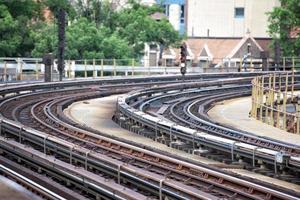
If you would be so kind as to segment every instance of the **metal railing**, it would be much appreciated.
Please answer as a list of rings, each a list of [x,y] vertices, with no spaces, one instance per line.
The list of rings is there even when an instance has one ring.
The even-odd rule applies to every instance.
[[[84,78],[94,78],[108,76],[131,76],[142,75],[147,76],[163,74],[180,74],[180,69],[179,64],[173,59],[163,59],[160,66],[157,62],[153,62],[148,59],[88,59],[86,60],[65,60],[65,72],[64,77],[69,79]],[[187,69],[187,74],[200,73],[210,73],[243,72],[262,71],[262,59],[251,58],[247,60],[239,59],[216,58],[212,59],[207,59],[201,60],[188,60]],[[7,82],[19,80],[21,81],[32,80],[43,80],[44,78],[45,67],[41,58],[0,58],[0,82]],[[267,66],[269,70],[279,70],[284,71],[293,68],[297,70],[300,66],[300,58],[283,58],[278,67],[273,67],[274,63],[272,59],[267,59]],[[58,80],[58,74],[56,60],[54,63],[52,76],[54,80]]]
[[[252,84],[252,106],[250,114],[254,118],[262,122],[281,129],[289,132],[294,133],[300,134],[300,98],[296,95],[294,90],[295,86],[295,74],[293,69],[292,72],[284,74],[272,74],[263,76],[259,76],[253,79]]]

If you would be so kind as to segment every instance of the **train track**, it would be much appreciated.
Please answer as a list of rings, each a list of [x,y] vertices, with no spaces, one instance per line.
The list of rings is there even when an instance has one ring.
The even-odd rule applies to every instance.
[[[134,125],[139,126],[141,130],[151,131],[156,132],[149,137],[171,146],[176,146],[186,151],[195,152],[200,152],[203,154],[212,154],[213,149],[217,154],[221,152],[227,154],[227,161],[236,162],[241,159],[249,163],[248,167],[252,170],[255,166],[259,167],[261,161],[274,171],[268,171],[269,174],[278,178],[279,166],[284,173],[288,170],[292,175],[279,177],[296,183],[300,183],[298,178],[300,162],[300,147],[271,139],[256,136],[250,133],[232,129],[213,122],[204,114],[209,107],[214,103],[225,99],[249,95],[251,87],[247,84],[243,85],[239,81],[238,85],[231,85],[224,87],[203,87],[199,90],[199,85],[189,84],[181,86],[179,90],[173,85],[166,87],[144,90],[130,94],[119,100],[118,106],[119,109],[116,115],[116,119],[124,117],[132,119]],[[277,162],[276,157],[279,153],[284,159],[282,163]],[[218,83],[212,83],[212,85],[218,86]],[[218,157],[222,158],[222,154]]]
[[[1,125],[2,140],[0,144],[2,149],[13,158],[22,158],[24,163],[33,166],[40,166],[42,162],[49,164],[43,167],[43,171],[49,174],[58,173],[62,177],[83,190],[91,196],[96,197],[95,193],[101,193],[92,183],[100,185],[104,187],[101,181],[95,182],[94,178],[105,177],[108,181],[106,190],[117,195],[113,197],[132,199],[157,198],[161,199],[165,197],[172,199],[263,199],[297,199],[296,196],[260,185],[186,162],[177,160],[142,148],[137,147],[81,129],[67,122],[61,115],[62,109],[71,102],[129,91],[131,88],[124,89],[107,86],[103,87],[95,86],[83,88],[62,88],[50,91],[44,89],[29,93],[12,96],[6,96],[0,104],[0,108],[2,116]],[[75,178],[83,177],[87,181],[83,183]],[[71,166],[76,167],[83,170],[71,171]],[[60,166],[52,160],[53,156],[59,161]],[[83,184],[89,184],[88,189],[84,190]],[[121,185],[123,189],[117,188],[115,184]],[[4,140],[8,137],[14,140]],[[43,157],[44,153],[50,157]],[[34,155],[37,159],[30,159]],[[50,168],[51,164],[57,167]],[[13,150],[17,146],[19,150]],[[135,88],[138,86],[133,84]]]
[[[20,174],[1,164],[0,165],[0,174],[3,175],[11,180],[12,180],[23,186],[25,188],[44,199],[62,200],[66,200],[66,199],[55,193],[37,183]]]

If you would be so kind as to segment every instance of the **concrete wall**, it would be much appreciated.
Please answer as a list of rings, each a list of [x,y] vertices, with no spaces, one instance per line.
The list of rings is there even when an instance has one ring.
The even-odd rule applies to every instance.
[[[243,37],[249,29],[252,37],[268,37],[267,30],[268,25],[266,12],[271,11],[273,7],[280,5],[279,0],[188,0],[187,4],[188,8],[187,19],[187,32],[188,36],[200,37],[204,37],[208,36],[208,32],[210,37]],[[244,8],[244,18],[239,18],[235,17],[235,8],[239,8],[237,7]]]

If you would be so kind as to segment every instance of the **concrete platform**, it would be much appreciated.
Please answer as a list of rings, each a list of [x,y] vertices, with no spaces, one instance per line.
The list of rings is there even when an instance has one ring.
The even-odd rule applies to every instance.
[[[112,116],[113,116],[118,95],[114,95],[116,96],[112,96],[80,102],[75,103],[68,107],[64,112],[68,116],[73,120],[80,124],[83,124],[96,130],[98,130],[105,134],[123,138],[132,141],[156,148],[162,150],[173,153],[180,156],[187,157],[196,161],[199,161],[199,156],[190,154],[168,147],[164,144],[158,143],[150,139],[143,136],[132,133],[122,128],[112,120]],[[201,162],[212,165],[217,165],[221,163],[205,158],[201,158]]]
[[[3,200],[41,200],[41,198],[32,193],[16,183],[2,176],[0,176],[0,199]]]
[[[257,120],[249,117],[249,112],[251,109],[251,97],[246,97],[242,98],[239,98],[225,101],[221,104],[214,106],[207,114],[214,120],[222,124],[225,124],[238,129],[247,131],[253,133],[257,135],[266,137],[292,144],[300,145],[300,135],[287,132],[278,128],[268,125]]]
[[[116,96],[112,96],[80,102],[75,103],[70,106],[64,110],[65,114],[75,121],[100,131],[108,135],[112,135],[149,146],[181,157],[190,159],[197,162],[219,167],[224,169],[238,176],[243,176],[271,183],[280,187],[290,189],[299,192],[300,190],[300,185],[293,184],[288,182],[253,173],[243,169],[238,169],[230,168],[230,164],[229,166],[217,161],[211,160],[207,158],[196,155],[189,154],[182,151],[170,148],[165,145],[155,142],[152,140],[128,131],[119,127],[118,125],[111,120],[115,109],[116,101],[118,97],[116,94]]]

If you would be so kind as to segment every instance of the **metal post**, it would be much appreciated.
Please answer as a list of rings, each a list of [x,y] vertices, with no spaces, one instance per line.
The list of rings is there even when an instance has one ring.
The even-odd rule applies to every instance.
[[[71,76],[71,61],[69,60],[67,61],[68,71],[68,77],[70,80]]]
[[[162,179],[161,181],[160,179],[159,190],[159,200],[163,200],[162,194],[162,190],[163,184],[164,179]]]
[[[208,65],[209,61],[208,63],[208,58],[206,58],[206,64],[205,68],[208,69],[209,67],[209,63]]]
[[[116,76],[116,59],[113,59],[114,72],[114,76]]]
[[[243,71],[242,70],[242,58],[240,59],[239,68],[239,72]]]
[[[35,64],[36,70],[35,68],[36,80],[40,79],[39,78],[38,65],[38,61],[37,60]]]
[[[300,100],[298,100],[297,103],[296,107],[297,113],[296,112],[297,119],[296,117],[297,121],[297,129],[296,133],[299,134],[300,132]]]
[[[284,56],[283,59],[283,71],[286,71],[286,61]]]
[[[277,111],[277,116],[276,127],[279,128],[280,128],[279,124],[280,126],[280,105],[281,97],[281,93],[280,88],[277,93],[277,109],[276,107]],[[279,81],[281,78],[282,77],[279,77]]]
[[[264,76],[262,76],[261,79],[261,94],[260,98],[261,96],[260,109],[260,121],[263,121],[263,114],[262,110],[263,112],[264,97]]]
[[[87,164],[89,152],[86,152],[85,163],[85,170],[87,170]]]
[[[121,165],[118,165],[118,184],[122,183],[121,182],[120,174],[121,170]]]
[[[44,138],[44,154],[47,155],[46,148],[46,140],[48,139],[49,135],[46,135],[48,136]]]
[[[277,165],[276,156],[275,154],[274,163],[274,171],[276,175],[277,173]]]
[[[255,153],[258,148],[259,147],[255,147],[253,150],[252,159],[252,166],[255,167]]]
[[[21,62],[20,65],[20,79],[22,82],[23,78],[23,62]],[[18,59],[18,61],[19,61],[19,60]]]
[[[4,61],[4,79],[2,80],[7,81],[7,61]]]
[[[135,61],[136,60],[132,59],[132,76],[134,76],[134,73]]]
[[[21,136],[23,127],[20,127],[19,132],[19,143],[22,143],[22,137]]]
[[[70,163],[72,166],[72,154],[73,148],[74,147],[70,148]]]
[[[287,97],[288,83],[288,72],[286,75],[285,88],[285,90],[283,100],[283,113],[284,111],[283,116],[284,114],[283,123],[283,129],[286,130],[286,113],[287,115],[286,110]]]
[[[256,88],[257,90],[256,86],[257,82],[257,78],[256,76],[253,80],[252,89],[252,103],[251,116],[254,118],[256,118],[255,112],[256,106],[256,99],[257,101],[256,97],[257,99],[256,94]]]
[[[269,75],[269,79],[268,90],[266,97],[267,98],[266,103],[266,114],[265,118],[266,116],[265,120],[269,125],[270,123],[270,116],[269,116],[271,112],[271,110],[269,107],[271,106],[271,91],[272,93],[271,89],[272,81],[271,83],[272,79],[272,75]],[[269,108],[270,109],[270,113],[269,110]]]
[[[231,157],[232,163],[234,160],[234,151],[235,143],[237,142],[233,142],[231,146]]]
[[[271,109],[270,116],[270,123],[273,127],[274,123],[274,102],[275,92],[274,94],[275,86],[276,79],[276,75],[274,72],[273,76],[273,80],[272,78],[273,83],[272,85],[271,96],[270,101],[271,99],[270,105]]]
[[[88,61],[84,60],[84,64],[85,70],[84,75],[85,73],[85,78],[87,78],[87,62]]]
[[[97,74],[95,63],[95,59],[93,59],[93,78],[96,78]]]
[[[104,68],[103,70],[104,67],[103,64],[104,66],[104,62],[102,58],[101,60],[101,76],[102,78],[104,74],[103,72]]]
[[[294,84],[295,70],[294,71],[295,67],[295,61],[293,56],[292,61],[292,79],[291,94],[291,101],[295,100],[294,99]]]

